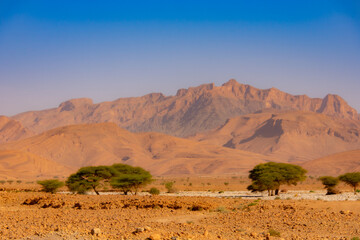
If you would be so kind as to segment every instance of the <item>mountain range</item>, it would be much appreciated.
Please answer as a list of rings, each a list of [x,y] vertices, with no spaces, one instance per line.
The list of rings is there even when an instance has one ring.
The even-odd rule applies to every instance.
[[[246,114],[267,110],[295,110],[315,112],[345,119],[359,120],[359,116],[356,110],[352,108],[339,96],[330,94],[323,98],[311,98],[305,95],[294,96],[273,88],[263,90],[239,83],[234,80],[230,80],[223,85],[218,87],[213,84],[207,84],[187,89],[180,89],[175,96],[165,96],[160,93],[152,93],[141,97],[121,98],[114,101],[94,104],[91,99],[84,98],[70,100],[62,103],[56,108],[39,111],[26,112],[11,117],[22,123],[24,127],[36,133],[40,133],[54,128],[73,124],[88,123],[113,122],[121,127],[133,132],[160,132],[174,136],[185,137],[216,128],[225,123],[227,119]]]
[[[340,152],[360,150],[360,117],[356,110],[349,106],[340,96],[329,94],[323,98],[311,98],[305,95],[292,95],[273,88],[264,90],[230,80],[221,86],[210,84],[178,90],[175,96],[166,96],[160,93],[152,93],[141,97],[121,98],[110,102],[94,103],[88,98],[73,99],[63,102],[56,108],[21,113],[11,117],[0,116],[0,177],[26,178],[39,177],[65,176],[82,166],[110,164],[120,162],[144,167],[156,175],[185,174],[245,174],[256,164],[269,161],[288,162],[299,164],[311,170],[313,174],[333,174],[346,171],[346,167],[342,165]],[[325,163],[329,161],[340,166],[335,173],[317,163]],[[360,160],[353,156],[347,166],[356,166]]]

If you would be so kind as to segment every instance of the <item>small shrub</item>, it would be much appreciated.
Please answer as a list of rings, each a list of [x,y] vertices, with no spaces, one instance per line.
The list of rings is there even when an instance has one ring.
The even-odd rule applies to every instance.
[[[257,205],[257,202],[253,202],[247,205],[248,207]]]
[[[188,186],[192,186],[192,185],[191,181],[188,185]]]
[[[275,197],[275,200],[280,200],[280,197],[276,196],[278,197]]]
[[[220,206],[214,211],[224,213],[228,212],[229,211],[225,208],[227,207],[221,206]]]
[[[312,190],[308,191],[311,193],[315,193],[316,192]]]
[[[0,184],[5,184],[6,181],[4,180],[0,180]]]
[[[64,182],[62,182],[58,180],[54,179],[52,179],[48,180],[38,181],[36,182],[42,186],[42,191],[53,193],[57,193],[56,192],[60,187],[64,186]]]
[[[335,177],[329,176],[323,176],[319,178],[319,179],[327,190],[327,191],[326,195],[330,195],[339,193],[340,192],[336,189],[335,188],[338,184],[339,183],[339,179]]]
[[[163,185],[165,185],[165,189],[166,188],[168,193],[175,193],[176,191],[173,186],[174,184],[174,182],[167,182]]]
[[[224,191],[220,191],[217,193],[221,194],[225,192]]]
[[[7,180],[8,183],[11,184],[15,181],[12,180]]]
[[[23,182],[20,180],[15,181],[19,184]]]
[[[149,191],[150,194],[153,195],[159,195],[160,194],[160,190],[154,187],[152,187]]]
[[[224,185],[227,186],[229,185],[229,182],[224,182]]]
[[[204,209],[200,206],[198,205],[194,205],[188,208],[190,211],[201,211]]]
[[[351,240],[360,240],[360,238],[358,237],[355,237],[351,238]]]
[[[281,234],[279,234],[281,233],[273,229],[269,229],[269,232],[270,236],[276,237],[280,237]]]

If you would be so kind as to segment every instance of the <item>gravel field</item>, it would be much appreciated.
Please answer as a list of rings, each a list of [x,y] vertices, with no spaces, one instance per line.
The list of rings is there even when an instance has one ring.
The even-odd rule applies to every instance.
[[[360,193],[356,194],[349,192],[333,195],[326,195],[326,191],[289,191],[285,193],[282,193],[278,196],[267,196],[267,193],[253,193],[246,191],[229,191],[219,192],[197,191],[184,191],[176,193],[164,193],[160,195],[167,196],[201,196],[206,197],[235,198],[239,198],[256,199],[260,198],[263,200],[273,200],[278,198],[286,200],[286,199],[299,200],[315,200],[336,201],[360,201]]]
[[[327,195],[325,190],[310,191],[298,190],[292,190],[285,193],[282,193],[278,196],[268,196],[266,192],[260,193],[252,193],[248,191],[180,191],[176,193],[161,193],[160,196],[171,196],[202,197],[228,198],[260,199],[267,200],[274,200],[278,199],[287,200],[313,200],[336,201],[360,201],[360,194],[355,194],[351,192],[347,192],[339,194],[333,195]],[[101,192],[100,195],[117,195],[120,193],[114,192]],[[140,196],[146,196],[151,194],[145,192],[141,192],[137,194]],[[88,195],[96,195],[92,192],[89,192]],[[70,194],[70,192],[61,192],[65,194]]]
[[[253,194],[245,191],[230,191],[222,193],[204,192],[180,192],[176,194],[164,194],[157,196],[125,195],[106,194],[100,195],[48,194],[39,192],[0,192],[0,239],[43,240],[77,239],[88,240],[93,239],[156,240],[248,240],[304,239],[313,240],[350,240],[360,236],[360,201],[346,201],[306,200],[305,196],[314,197],[321,196],[326,197],[325,192],[293,191],[280,195],[287,200],[270,200],[272,197]],[[330,196],[333,200],[337,197],[352,198],[352,193],[334,196]],[[298,194],[299,200],[289,199]],[[204,196],[213,193],[213,197]],[[264,201],[257,198],[269,200]]]

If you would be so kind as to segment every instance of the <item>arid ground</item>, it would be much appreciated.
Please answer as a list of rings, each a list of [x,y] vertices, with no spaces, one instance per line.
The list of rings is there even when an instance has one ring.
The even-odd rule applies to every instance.
[[[230,239],[350,239],[360,236],[360,201],[334,201],[312,200],[268,200],[241,198],[225,198],[170,196],[76,195],[59,193],[55,194],[48,194],[40,192],[34,192],[38,186],[33,183],[5,183],[0,194],[0,239],[131,239]],[[215,190],[243,190],[247,180],[233,177],[205,178],[196,177],[172,179],[180,190],[204,190],[208,188]],[[294,189],[321,189],[321,185],[315,180],[310,179]],[[163,182],[171,179],[159,179],[152,186],[160,186]],[[97,228],[101,231],[98,235],[90,232]],[[32,187],[31,193],[23,191]]]

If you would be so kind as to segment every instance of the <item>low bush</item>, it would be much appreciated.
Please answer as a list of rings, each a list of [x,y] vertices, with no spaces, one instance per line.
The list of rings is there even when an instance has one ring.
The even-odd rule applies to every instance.
[[[149,192],[151,195],[159,195],[160,194],[160,190],[154,187],[150,189]]]
[[[280,232],[273,229],[269,229],[269,232],[270,236],[276,237],[280,237],[281,236]]]
[[[228,212],[227,208],[223,206],[220,206],[214,211],[224,213]]]
[[[64,182],[62,182],[58,180],[54,179],[49,179],[51,180],[46,180],[38,181],[36,182],[42,186],[42,191],[52,193],[56,193],[59,188],[65,185]]]
[[[173,186],[174,184],[174,182],[167,182],[163,185],[165,185],[165,189],[166,188],[168,193],[175,193],[176,191]]]

